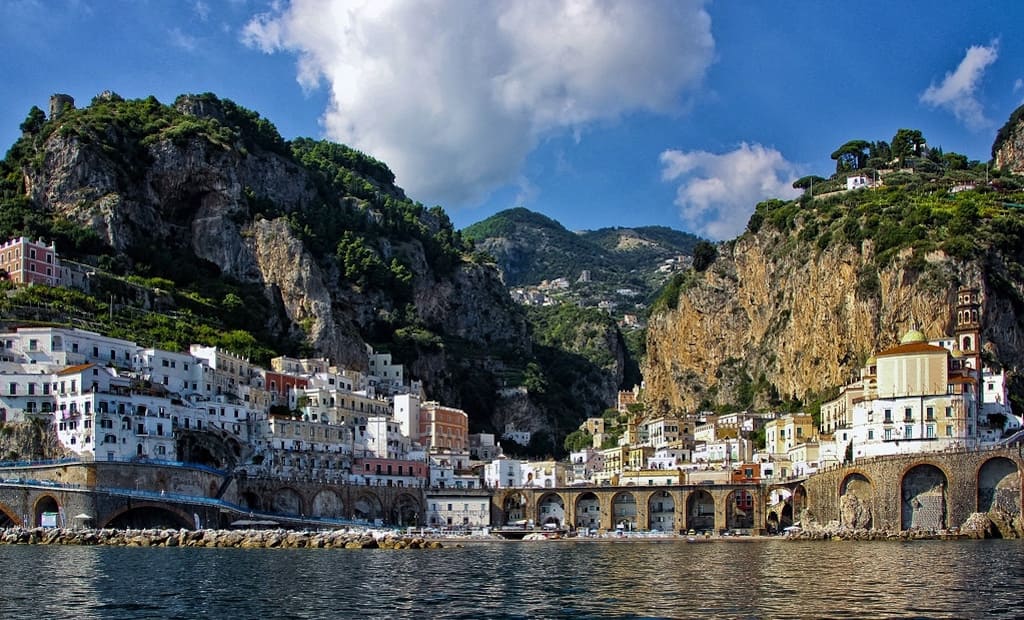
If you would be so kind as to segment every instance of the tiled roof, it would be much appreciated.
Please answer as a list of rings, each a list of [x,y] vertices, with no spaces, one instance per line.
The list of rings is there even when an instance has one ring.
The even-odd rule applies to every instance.
[[[903,344],[890,348],[878,353],[876,357],[913,354],[926,353],[949,353],[948,349],[926,343],[918,342],[910,342],[912,343]]]
[[[58,376],[66,375],[75,374],[79,373],[95,365],[91,363],[83,364],[72,366],[67,367],[57,372]]]

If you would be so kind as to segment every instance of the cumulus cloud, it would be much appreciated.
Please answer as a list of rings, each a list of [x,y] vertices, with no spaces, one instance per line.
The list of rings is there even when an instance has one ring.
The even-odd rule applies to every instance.
[[[680,216],[689,229],[701,235],[717,240],[734,237],[743,231],[757,202],[770,198],[792,199],[801,193],[791,185],[799,176],[796,166],[785,159],[779,151],[756,144],[742,143],[737,149],[723,154],[695,151],[666,150],[659,156],[662,167],[662,179],[667,182],[679,182],[675,202],[680,209]]]
[[[998,58],[998,43],[993,43],[989,46],[971,46],[966,52],[964,58],[955,70],[946,74],[944,80],[938,85],[933,83],[920,95],[920,101],[931,106],[945,109],[953,113],[956,118],[970,129],[981,129],[991,124],[984,114],[982,107],[976,96],[976,91],[987,67]]]
[[[476,202],[497,186],[517,180],[524,159],[545,133],[562,130],[577,131],[589,122],[616,118],[635,110],[675,111],[700,83],[715,54],[709,19],[701,0],[519,0],[515,2],[484,2],[375,0],[351,1],[296,0],[252,19],[245,27],[243,41],[266,52],[287,51],[298,55],[298,80],[307,90],[326,83],[331,99],[322,119],[328,137],[357,147],[390,164],[400,183],[416,198],[456,205]]]

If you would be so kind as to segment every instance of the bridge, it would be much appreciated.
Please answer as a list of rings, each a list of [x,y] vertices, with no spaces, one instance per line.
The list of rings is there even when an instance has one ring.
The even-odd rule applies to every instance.
[[[766,488],[760,484],[737,483],[733,484],[600,487],[530,488],[493,489],[491,513],[493,525],[500,526],[532,521],[537,526],[551,525],[599,530],[657,530],[665,532],[744,530],[754,533],[763,533],[765,521]]]
[[[799,515],[804,506],[818,523],[838,522],[848,527],[906,530],[913,528],[936,530],[957,527],[963,524],[971,513],[1001,509],[1013,516],[1021,516],[1023,503],[1021,477],[1024,466],[1021,445],[981,450],[966,450],[879,457],[862,460],[779,485],[792,491],[793,515]]]
[[[506,488],[473,491],[491,495],[491,526],[532,524],[600,530],[658,530],[666,532],[744,530],[754,533],[777,531],[801,518],[806,510],[818,523],[838,522],[849,527],[888,529],[945,529],[962,525],[971,513],[1001,509],[1014,516],[1022,515],[1024,459],[1020,445],[980,451],[960,451],[873,458],[799,478],[765,484],[748,483],[608,487]],[[424,525],[428,501],[440,501],[432,495],[447,496],[443,501],[458,501],[459,490],[428,491],[418,487],[352,485],[335,480],[253,477],[191,464],[75,461],[0,467],[0,526],[41,526],[45,515],[56,515],[62,526],[125,527],[223,528],[239,521],[271,523],[287,527],[341,527],[351,524]]]

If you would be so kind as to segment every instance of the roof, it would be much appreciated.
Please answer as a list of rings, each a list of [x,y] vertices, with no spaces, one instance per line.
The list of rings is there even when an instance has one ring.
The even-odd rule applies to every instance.
[[[93,366],[93,363],[88,363],[72,366],[67,367],[55,373],[59,376],[67,375],[76,374],[80,373]]]
[[[942,347],[929,344],[926,342],[919,342],[915,341],[896,346],[877,353],[876,357],[903,355],[927,353],[938,354],[936,353],[949,354],[949,350]]]

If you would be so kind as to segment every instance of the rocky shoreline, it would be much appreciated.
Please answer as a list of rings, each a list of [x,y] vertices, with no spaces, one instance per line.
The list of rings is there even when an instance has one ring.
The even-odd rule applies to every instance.
[[[789,531],[784,534],[783,539],[802,541],[811,540],[864,541],[967,540],[972,540],[996,538],[1016,539],[1024,538],[1024,520],[1020,515],[1014,516],[1002,510],[997,510],[986,513],[972,513],[960,528],[937,530],[921,530],[917,529],[903,530],[851,528],[835,522],[825,525],[810,522],[805,528]]]
[[[336,530],[320,532],[279,530],[196,530],[146,529],[140,530],[25,528],[15,527],[0,531],[0,545],[36,544],[41,545],[60,545],[150,547],[236,548],[257,549],[283,548],[362,549],[440,549],[444,546],[438,541],[429,541],[421,537],[403,536],[389,532]]]

